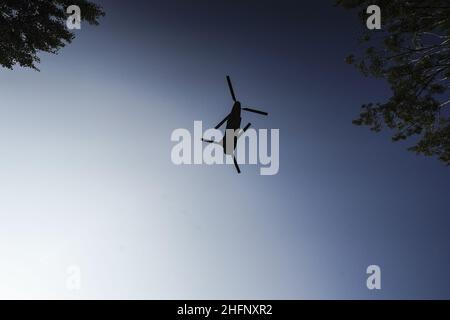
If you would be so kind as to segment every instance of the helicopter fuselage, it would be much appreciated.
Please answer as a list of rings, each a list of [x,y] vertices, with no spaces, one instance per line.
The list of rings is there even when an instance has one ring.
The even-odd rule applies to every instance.
[[[241,124],[241,106],[240,102],[235,102],[230,113],[229,117],[227,121],[226,129],[230,129],[235,130],[239,129]]]
[[[236,130],[240,129],[241,121],[241,105],[239,101],[235,102],[229,115],[226,126],[226,130],[232,130],[236,131]],[[225,131],[225,134],[222,140],[222,145],[226,154],[232,155],[233,154],[236,147],[237,139],[236,135],[235,137],[234,135],[234,142],[231,149],[231,146],[227,148],[227,141],[226,139],[227,135]]]

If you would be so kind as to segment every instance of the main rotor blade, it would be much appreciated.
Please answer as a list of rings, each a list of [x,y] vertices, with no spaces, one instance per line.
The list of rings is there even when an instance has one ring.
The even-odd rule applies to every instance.
[[[242,108],[242,110],[243,110],[256,113],[259,114],[267,116],[269,114],[266,112],[257,110],[249,108]]]
[[[239,139],[248,129],[251,125],[251,123],[249,123],[241,130],[240,131],[237,137]]]
[[[232,86],[231,81],[229,76],[225,77],[227,78],[228,85],[230,90],[231,95],[234,101],[236,102],[237,100],[235,96],[235,94]]]
[[[228,120],[229,116],[228,114],[220,123],[215,126],[215,129],[217,129],[224,124],[224,122]]]
[[[233,158],[234,164],[238,174],[242,173],[241,172],[235,156],[233,156]]]

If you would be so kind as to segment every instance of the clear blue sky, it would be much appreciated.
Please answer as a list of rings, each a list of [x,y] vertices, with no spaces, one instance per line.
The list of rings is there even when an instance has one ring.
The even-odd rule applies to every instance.
[[[356,48],[361,26],[354,13],[333,6],[333,1],[272,1],[170,0],[166,1],[98,1],[107,13],[97,28],[83,24],[72,43],[55,56],[42,55],[41,72],[19,69],[1,71],[2,102],[0,106],[0,219],[0,255],[0,297],[125,298],[450,298],[449,169],[434,159],[421,157],[406,151],[408,143],[391,143],[388,133],[376,134],[351,124],[363,103],[385,100],[390,90],[383,82],[364,77],[343,61]],[[174,166],[170,160],[171,132],[177,128],[192,128],[194,119],[214,126],[232,106],[224,76],[230,73],[239,99],[270,113],[268,118],[246,114],[256,128],[280,128],[280,174],[260,177],[258,166],[240,166],[244,174],[236,175],[233,166]],[[374,263],[382,269],[382,291],[369,291],[366,287],[366,267]],[[81,270],[82,286],[78,291],[66,290],[67,268],[75,265]]]

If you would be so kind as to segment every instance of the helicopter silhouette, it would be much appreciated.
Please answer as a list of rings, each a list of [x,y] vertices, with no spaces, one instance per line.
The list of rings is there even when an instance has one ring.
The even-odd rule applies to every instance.
[[[236,98],[231,81],[230,77],[226,76],[227,81],[228,85],[232,98],[234,102],[231,112],[221,121],[215,126],[215,129],[219,129],[226,121],[226,130],[233,130],[234,133],[241,129],[240,127],[242,118],[241,117],[241,110],[256,113],[262,115],[268,116],[267,112],[262,111],[246,107],[241,107],[241,103]],[[234,164],[238,173],[241,173],[240,169],[235,156],[235,151],[237,143],[238,138],[252,125],[249,123],[236,135],[235,133],[233,143],[227,143],[226,138],[227,135],[225,134],[222,139],[218,142],[212,140],[202,139],[201,140],[208,143],[213,143],[221,145],[224,149],[225,154],[234,156],[233,157]]]

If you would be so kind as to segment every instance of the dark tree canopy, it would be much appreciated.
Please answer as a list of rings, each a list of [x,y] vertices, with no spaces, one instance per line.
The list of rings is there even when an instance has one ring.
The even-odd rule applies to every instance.
[[[387,79],[393,93],[387,102],[380,103],[369,103],[364,105],[359,118],[353,121],[357,125],[366,125],[376,132],[388,127],[394,131],[392,139],[396,141],[408,139],[414,143],[408,150],[429,156],[435,156],[450,166],[450,99],[449,95],[450,77],[450,0],[337,0],[337,4],[349,9],[357,9],[365,30],[361,38],[364,52],[356,56],[350,55],[347,59],[348,63],[356,65],[365,75]],[[366,12],[368,5],[378,5],[381,9],[382,30],[369,30],[366,26],[366,19],[370,16]]]
[[[66,21],[69,16],[65,10],[71,5],[78,5],[81,10],[81,19],[91,24],[98,24],[98,18],[105,14],[99,6],[86,0],[0,0],[0,65],[4,67],[12,69],[15,65],[32,68],[38,70],[36,65],[40,60],[38,56],[39,52],[57,53],[59,49],[72,41],[74,37],[73,32],[66,27]]]

